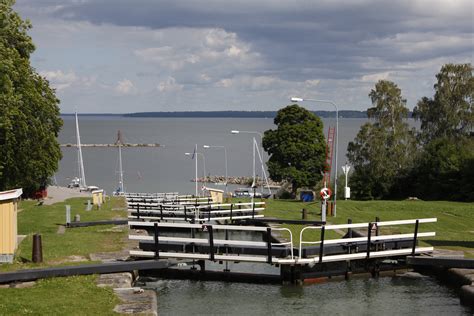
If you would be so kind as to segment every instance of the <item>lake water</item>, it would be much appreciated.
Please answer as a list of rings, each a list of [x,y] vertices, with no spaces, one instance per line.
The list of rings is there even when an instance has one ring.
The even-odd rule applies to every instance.
[[[233,118],[124,118],[111,116],[79,117],[79,122],[82,143],[115,143],[117,130],[121,130],[126,142],[135,143],[158,143],[164,147],[157,148],[123,148],[123,158],[124,180],[126,191],[133,192],[163,192],[177,191],[185,193],[194,193],[195,189],[194,183],[190,182],[195,172],[194,161],[184,154],[193,151],[195,144],[198,144],[198,152],[204,153],[207,173],[213,175],[225,175],[224,152],[220,148],[204,149],[201,145],[226,145],[228,156],[228,176],[252,176],[252,137],[256,137],[260,144],[259,136],[250,134],[231,134],[230,130],[255,131],[262,133],[266,130],[275,128],[272,119],[253,118],[249,119]],[[98,186],[111,193],[118,185],[118,152],[116,148],[83,148],[83,157],[87,184]],[[345,156],[348,142],[354,138],[365,119],[345,119],[341,118],[339,122],[339,142],[338,165],[343,165],[346,161]],[[56,180],[59,185],[67,185],[72,177],[78,176],[77,151],[73,148],[63,148],[63,154]],[[60,143],[76,143],[74,116],[65,116],[64,125],[59,137]],[[329,126],[335,126],[335,119],[323,119],[325,134]],[[198,161],[199,176],[203,176],[202,162]],[[259,167],[256,172],[261,175]]]
[[[161,280],[148,284],[157,291],[158,311],[159,315],[340,315],[344,316],[361,315],[464,315],[472,315],[472,310],[459,304],[459,298],[455,291],[440,284],[435,280],[430,278],[416,279],[408,279],[397,277],[382,277],[377,279],[361,278],[354,278],[348,281],[341,281],[301,286],[248,284],[240,283],[206,282],[179,280]]]

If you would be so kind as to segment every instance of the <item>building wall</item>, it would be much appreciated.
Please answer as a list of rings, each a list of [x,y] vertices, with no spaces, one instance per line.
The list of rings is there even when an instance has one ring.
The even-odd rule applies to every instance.
[[[0,254],[13,254],[16,248],[17,244],[17,203],[12,201],[2,201],[0,204]]]

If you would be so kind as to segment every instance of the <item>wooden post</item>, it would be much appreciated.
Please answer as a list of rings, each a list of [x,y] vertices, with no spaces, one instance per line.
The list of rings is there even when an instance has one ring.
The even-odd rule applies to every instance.
[[[271,233],[271,229],[269,226],[267,229],[267,263],[272,264],[272,250]]]
[[[417,239],[418,229],[419,225],[419,221],[417,218],[415,225],[415,229],[413,242],[412,251],[412,256],[416,255],[415,254]]]
[[[155,254],[155,258],[158,259],[159,257],[159,238],[158,223],[154,223],[154,238]]]
[[[324,246],[325,230],[325,226],[322,226],[321,231],[321,239],[319,255],[319,263],[322,264],[322,260],[324,252]]]
[[[212,225],[206,225],[208,230],[209,236],[209,247],[210,255],[209,259],[212,261],[216,260],[215,259],[214,250],[213,230],[213,229]]]

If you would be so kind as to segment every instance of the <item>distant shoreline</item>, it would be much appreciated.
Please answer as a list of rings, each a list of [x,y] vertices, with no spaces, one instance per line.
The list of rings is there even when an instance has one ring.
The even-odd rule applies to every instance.
[[[81,116],[108,116],[134,118],[275,118],[277,111],[177,111],[175,112],[147,112],[125,113],[116,114],[108,113],[83,113],[77,115]],[[367,118],[367,111],[346,110],[342,110],[338,112],[340,118]],[[325,118],[331,118],[336,116],[335,111],[313,111],[317,116]],[[62,113],[61,116],[73,116],[75,113]]]

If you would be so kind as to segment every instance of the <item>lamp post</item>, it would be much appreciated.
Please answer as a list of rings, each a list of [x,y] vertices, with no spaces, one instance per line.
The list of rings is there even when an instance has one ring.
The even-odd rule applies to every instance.
[[[338,109],[337,105],[333,102],[328,100],[310,99],[305,99],[297,97],[292,97],[291,100],[293,102],[299,102],[308,101],[322,103],[328,103],[334,106],[334,107],[336,111],[336,146],[335,159],[334,178],[335,176],[334,183],[334,217],[336,217],[336,209],[337,193],[337,189],[338,157],[338,135],[339,137],[338,128]]]
[[[197,159],[196,157],[195,170],[195,186],[196,196],[198,196],[198,180],[197,163]],[[206,177],[206,170],[205,161],[205,157],[203,153],[195,152],[194,151],[194,155],[200,155],[202,158],[203,164],[204,180]],[[190,153],[188,152],[184,154],[187,156],[193,156],[193,153]]]
[[[231,130],[231,133],[234,134],[238,134],[242,133],[249,134],[258,134],[260,137],[260,141],[261,147],[262,153],[261,151],[262,156],[262,158],[264,153],[263,144],[263,134],[259,132],[255,131],[249,131],[235,130]],[[263,178],[264,170],[263,159],[261,161],[262,176]],[[267,188],[269,192],[269,194],[271,194],[271,190],[267,182]]]
[[[348,175],[350,168],[350,167],[346,162],[344,166],[342,166],[342,169],[345,175],[345,180],[344,197],[346,201],[347,199],[349,194],[348,193]]]
[[[225,168],[225,191],[227,195],[228,176],[228,172],[227,157],[227,151],[225,146],[215,145],[203,145],[203,148],[207,149],[212,148],[223,148],[224,150]]]

